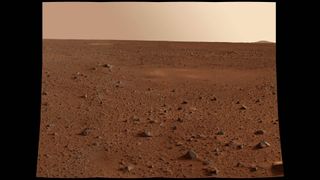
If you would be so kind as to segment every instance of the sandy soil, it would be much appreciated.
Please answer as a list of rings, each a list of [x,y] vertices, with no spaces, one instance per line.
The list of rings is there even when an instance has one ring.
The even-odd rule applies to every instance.
[[[281,155],[277,109],[275,58],[275,43],[214,43],[118,41],[43,40],[43,66],[41,120],[37,177],[253,177],[282,176],[282,171],[272,168],[272,162],[281,161]]]

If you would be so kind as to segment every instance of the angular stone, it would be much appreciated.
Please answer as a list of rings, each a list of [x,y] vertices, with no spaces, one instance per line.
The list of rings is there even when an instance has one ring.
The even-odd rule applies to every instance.
[[[198,156],[196,152],[192,150],[188,150],[186,154],[185,153],[184,158],[191,160],[194,160],[198,158]]]
[[[263,148],[269,147],[271,145],[266,141],[262,141],[256,145],[256,148],[262,149]]]

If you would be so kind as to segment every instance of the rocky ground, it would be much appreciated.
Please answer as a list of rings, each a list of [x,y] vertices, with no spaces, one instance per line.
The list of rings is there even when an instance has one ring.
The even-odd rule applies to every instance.
[[[207,43],[185,42],[127,41],[43,40],[43,61],[41,123],[37,173],[37,177],[255,177],[282,176],[281,164],[272,164],[281,161],[281,155],[277,109],[276,73],[275,60],[275,43]]]

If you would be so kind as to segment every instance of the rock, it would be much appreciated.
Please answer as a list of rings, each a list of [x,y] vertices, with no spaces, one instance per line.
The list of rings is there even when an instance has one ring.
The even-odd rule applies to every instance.
[[[265,134],[265,131],[263,130],[257,130],[257,132],[256,130],[254,134],[257,135],[261,135]]]
[[[146,130],[144,132],[140,133],[140,136],[143,137],[152,137],[153,136],[151,132]]]
[[[52,157],[48,154],[45,154],[43,155],[47,158],[48,158]]]
[[[210,168],[206,168],[205,171],[207,176],[211,176],[219,174],[218,173],[218,169],[214,167],[208,167]]]
[[[243,163],[239,162],[236,164],[236,167],[245,167],[245,165]]]
[[[132,165],[127,165],[123,167],[122,170],[122,171],[129,172],[133,170],[134,168],[134,166]]]
[[[140,118],[138,116],[134,115],[132,118],[133,121],[140,121]]]
[[[224,131],[219,131],[215,134],[218,135],[224,135]]]
[[[113,65],[109,64],[105,64],[102,66],[110,69],[113,68]]]
[[[177,141],[176,146],[182,146],[184,144],[182,142],[178,142]]]
[[[93,146],[99,146],[99,143],[97,142],[92,143]]]
[[[208,165],[212,162],[209,160],[205,160],[201,163],[204,165]]]
[[[50,124],[46,125],[46,128],[50,128],[56,126],[53,124]]]
[[[197,134],[196,138],[203,138],[203,139],[207,138],[207,136],[203,134]]]
[[[177,120],[178,122],[182,122],[184,121],[180,118],[178,118]]]
[[[170,92],[175,92],[175,89],[174,89]]]
[[[79,132],[79,135],[84,136],[85,136],[89,135],[90,129],[89,128],[85,128],[80,134]]]
[[[263,148],[269,147],[271,145],[266,141],[262,141],[256,145],[256,148],[262,149]]]
[[[47,95],[47,92],[44,91],[42,94],[43,95]]]
[[[158,121],[153,119],[151,119],[150,118],[149,123],[158,123]]]
[[[241,105],[240,110],[244,110],[248,109],[245,105]]]
[[[98,69],[96,67],[92,67],[94,68],[92,68],[90,69],[94,71]]]
[[[275,161],[277,162],[273,162],[272,165],[272,170],[276,171],[283,172],[283,162],[281,161]]]
[[[80,97],[86,99],[88,96],[89,95],[85,94]]]
[[[237,144],[237,149],[243,149],[244,147],[244,145],[243,144],[239,144],[238,146]]]
[[[188,102],[187,101],[183,101],[182,104],[187,104]]]
[[[177,126],[173,126],[172,129],[172,130],[176,130],[177,128]]]
[[[218,98],[214,97],[210,99],[212,101],[216,101],[217,99]]]
[[[251,172],[256,172],[258,169],[258,167],[256,166],[251,166],[250,169]]]
[[[237,101],[236,104],[240,104],[240,101]]]
[[[178,107],[177,110],[182,110],[182,107]]]
[[[260,99],[258,99],[254,102],[256,103],[260,102]]]
[[[196,152],[192,150],[188,150],[186,154],[183,156],[185,159],[194,160],[198,158],[198,156]]]

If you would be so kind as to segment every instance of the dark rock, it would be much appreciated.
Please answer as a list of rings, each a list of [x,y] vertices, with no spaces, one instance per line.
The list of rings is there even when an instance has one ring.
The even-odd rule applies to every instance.
[[[283,162],[282,161],[279,161],[272,163],[272,170],[275,171],[279,172],[283,172]]]
[[[207,176],[213,176],[218,174],[218,169],[214,167],[209,167],[211,168],[206,168],[205,171]]]
[[[210,99],[212,101],[216,101],[217,99],[218,98],[214,97]]]
[[[178,118],[177,120],[178,122],[182,122],[184,121],[180,118]]]
[[[114,66],[110,64],[109,64],[105,64],[102,66],[110,69]]]
[[[182,110],[182,107],[178,107],[177,110]]]
[[[251,172],[255,172],[259,169],[258,168],[257,166],[254,166],[250,167],[250,169]]]
[[[93,146],[99,146],[99,143],[97,142],[92,143]]]
[[[237,144],[237,149],[243,149],[244,147],[244,145],[243,144],[239,144],[238,146]]]
[[[188,102],[187,101],[183,101],[182,104],[187,104]]]
[[[224,135],[224,131],[219,131],[215,134],[218,135]]]
[[[88,96],[89,95],[85,94],[80,97],[86,99]]]
[[[183,156],[185,159],[194,160],[198,158],[198,157],[197,153],[192,150],[188,150],[186,154]]]
[[[257,130],[257,132],[256,130],[254,134],[257,135],[261,135],[265,134],[265,131],[263,130]]]

